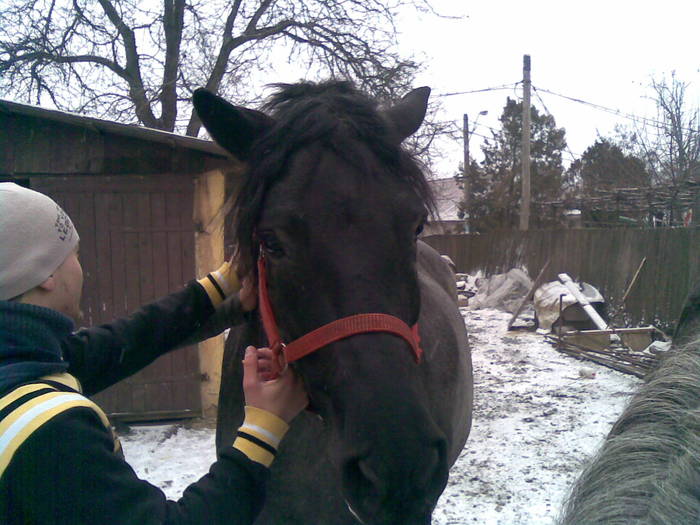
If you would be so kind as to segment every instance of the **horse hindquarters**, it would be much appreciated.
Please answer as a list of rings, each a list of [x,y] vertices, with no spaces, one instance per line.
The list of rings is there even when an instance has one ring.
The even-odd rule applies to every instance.
[[[598,454],[576,482],[564,509],[563,524],[594,523],[684,524],[700,522],[700,303],[700,285],[688,298],[674,340],[674,347],[662,360],[657,369],[652,372],[634,396],[614,426]]]

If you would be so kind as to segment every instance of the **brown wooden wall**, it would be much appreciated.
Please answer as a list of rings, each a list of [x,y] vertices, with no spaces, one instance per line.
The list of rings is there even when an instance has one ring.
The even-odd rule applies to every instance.
[[[195,258],[193,211],[194,181],[190,176],[93,176],[47,177],[31,177],[31,187],[54,198],[72,218],[80,235],[80,257],[84,272],[84,284],[82,306],[85,326],[97,325],[128,314],[143,304],[182,288],[183,284],[194,278]],[[96,396],[98,403],[109,413],[132,419],[179,417],[199,414],[201,410],[199,365],[196,347],[188,347],[162,357],[146,369]]]
[[[558,273],[568,273],[573,279],[587,282],[599,288],[612,308],[613,313],[619,312],[615,320],[629,326],[652,324],[669,331],[677,320],[684,300],[692,284],[700,278],[700,228],[678,228],[674,229],[599,229],[545,230],[524,232],[514,231],[498,231],[480,235],[446,235],[430,236],[423,239],[441,253],[449,255],[460,272],[470,273],[480,270],[489,275],[505,272],[514,267],[525,267],[533,279],[548,260],[552,259],[546,280],[555,280]],[[622,310],[621,299],[643,257],[648,259]]]
[[[77,174],[124,175],[195,174],[232,164],[222,151],[218,153],[182,146],[189,138],[133,126],[121,126],[130,131],[130,135],[99,128],[101,124],[73,117],[73,122],[68,122],[8,112],[0,100],[0,173],[20,177],[26,174],[56,175]],[[58,112],[48,112],[63,118],[69,116]],[[152,139],[154,135],[160,137],[158,141]]]

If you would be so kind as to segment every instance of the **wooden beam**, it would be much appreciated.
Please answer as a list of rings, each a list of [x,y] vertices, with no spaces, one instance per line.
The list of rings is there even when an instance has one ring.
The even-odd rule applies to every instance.
[[[196,271],[198,277],[204,276],[209,272],[218,268],[224,262],[224,223],[225,213],[223,213],[225,190],[225,176],[219,169],[197,175],[195,182],[194,206]],[[215,416],[217,407],[224,347],[224,336],[220,335],[199,343],[200,371],[203,379],[201,385],[202,410],[205,416]]]
[[[634,275],[622,298],[622,304],[624,304],[630,292],[635,284],[640,273],[646,262],[647,258],[648,257],[644,256]]]

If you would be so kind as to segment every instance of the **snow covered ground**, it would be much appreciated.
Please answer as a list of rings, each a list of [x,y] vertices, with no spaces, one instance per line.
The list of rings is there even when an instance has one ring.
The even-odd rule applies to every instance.
[[[433,525],[484,524],[529,524],[546,525],[554,522],[566,492],[587,459],[599,446],[640,380],[588,362],[583,362],[559,353],[540,335],[528,332],[506,332],[506,326],[511,314],[489,309],[467,311],[462,309],[469,333],[474,364],[475,398],[473,427],[465,449],[452,469],[449,483],[434,513]],[[177,499],[185,487],[206,473],[215,456],[213,428],[195,428],[191,425],[135,426],[122,440],[127,459],[141,477],[161,487],[170,499]]]

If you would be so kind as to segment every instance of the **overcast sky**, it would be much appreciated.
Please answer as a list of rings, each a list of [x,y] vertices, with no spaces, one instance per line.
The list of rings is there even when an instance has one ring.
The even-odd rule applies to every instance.
[[[655,109],[649,100],[651,79],[675,71],[678,78],[691,84],[687,93],[693,106],[700,105],[700,2],[687,0],[645,1],[614,0],[577,2],[557,0],[494,0],[483,2],[432,0],[432,4],[443,14],[462,15],[463,19],[440,19],[433,16],[405,16],[400,21],[402,50],[425,62],[427,67],[418,77],[418,84],[432,86],[434,96],[511,84],[522,81],[523,54],[531,55],[532,86],[640,116],[655,117]],[[577,157],[595,141],[597,134],[610,134],[616,123],[631,124],[630,120],[539,91],[539,95],[559,126],[565,128],[570,152]],[[521,98],[521,85],[511,89],[442,97],[446,112],[440,118],[461,123],[464,112],[474,122],[479,112],[487,110],[489,115],[480,117],[475,132],[491,136],[487,126],[496,127],[507,96]],[[456,144],[448,148],[448,159],[438,164],[441,176],[451,176],[462,158],[461,145]],[[473,135],[470,145],[472,155],[481,161],[480,138]],[[532,91],[532,103],[544,111],[537,93]]]

